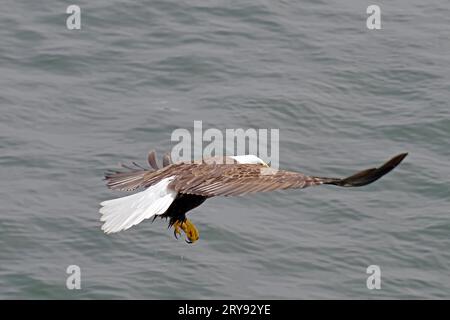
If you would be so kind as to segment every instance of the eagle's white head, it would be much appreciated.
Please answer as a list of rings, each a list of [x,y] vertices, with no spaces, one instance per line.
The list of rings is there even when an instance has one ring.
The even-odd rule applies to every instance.
[[[269,167],[268,164],[258,157],[254,155],[241,155],[237,156],[229,156],[236,161],[241,164],[260,164],[266,167]]]

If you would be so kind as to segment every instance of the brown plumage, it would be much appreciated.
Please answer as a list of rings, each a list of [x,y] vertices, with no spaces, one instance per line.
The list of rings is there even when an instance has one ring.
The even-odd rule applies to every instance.
[[[293,188],[303,188],[316,185],[327,184],[350,187],[366,185],[376,180],[396,167],[408,154],[401,154],[388,161],[379,168],[373,168],[365,170],[344,179],[309,176],[301,173],[274,169],[258,164],[229,164],[213,162],[206,160],[202,162],[186,163],[182,162],[173,164],[170,160],[164,160],[164,168],[159,168],[156,162],[155,153],[151,152],[149,156],[149,163],[154,170],[145,169],[135,164],[136,168],[126,167],[129,172],[116,172],[106,175],[107,184],[110,189],[131,191],[141,187],[146,188],[168,177],[176,177],[168,187],[180,193],[207,196],[231,196],[242,195],[250,193],[272,191]]]

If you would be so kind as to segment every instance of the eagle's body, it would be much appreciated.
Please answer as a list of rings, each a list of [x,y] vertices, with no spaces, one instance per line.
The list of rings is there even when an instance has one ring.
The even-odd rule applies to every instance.
[[[155,152],[150,152],[148,159],[151,168],[147,169],[136,165],[132,168],[124,166],[128,171],[107,173],[105,177],[109,188],[117,190],[132,191],[142,187],[146,190],[129,196],[102,202],[100,211],[102,215],[101,219],[104,223],[101,229],[108,233],[119,232],[139,223],[146,219],[160,217],[170,219],[169,226],[173,226],[175,236],[181,233],[180,228],[185,232],[190,242],[198,241],[198,232],[194,225],[185,216],[188,211],[202,204],[206,199],[216,196],[231,196],[292,188],[303,188],[316,185],[328,184],[346,187],[353,187],[366,185],[378,179],[393,169],[406,157],[406,153],[396,156],[378,168],[367,169],[344,179],[308,176],[301,173],[273,169],[256,156],[250,155],[227,157],[217,157],[191,162],[172,163],[169,156],[163,157],[163,167],[159,168],[156,162]]]
[[[199,195],[185,194],[182,193],[177,195],[177,196],[165,213],[160,217],[165,218],[170,218],[169,225],[172,225],[178,221],[184,221],[186,218],[185,214],[189,211],[197,207],[203,203],[208,197]]]

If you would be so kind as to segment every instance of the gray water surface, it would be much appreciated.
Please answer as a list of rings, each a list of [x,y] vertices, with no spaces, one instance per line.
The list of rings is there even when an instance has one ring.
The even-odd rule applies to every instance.
[[[366,29],[367,3],[359,1],[105,1],[3,1],[0,16],[0,298],[51,299],[105,298],[166,299],[248,298],[325,299],[449,298],[450,294],[450,168],[450,3],[446,0],[426,1],[376,1],[381,8],[382,30]],[[356,189],[322,187],[231,198],[210,199],[189,215],[200,230],[200,241],[193,246],[174,239],[165,221],[146,222],[125,232],[108,236],[101,231],[97,203],[123,194],[106,189],[102,173],[122,162],[144,162],[148,150],[168,151],[174,146],[169,137],[175,128],[193,129],[193,120],[202,120],[204,128],[278,128],[280,132],[280,167],[323,176],[342,176],[379,164],[401,151],[411,153],[396,170],[370,186]],[[81,6],[82,30],[67,30],[65,10],[70,3]],[[66,267],[73,264],[81,267],[81,290],[66,289]],[[381,290],[366,289],[366,267],[377,264],[381,269]]]

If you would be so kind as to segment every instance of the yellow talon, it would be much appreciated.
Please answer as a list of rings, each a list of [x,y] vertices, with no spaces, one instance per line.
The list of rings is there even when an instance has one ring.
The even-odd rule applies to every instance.
[[[184,220],[186,221],[178,221],[173,224],[175,238],[179,238],[176,236],[181,235],[180,227],[184,232],[188,240],[185,242],[192,243],[196,242],[199,238],[199,232],[198,230],[192,222],[188,219]]]
[[[177,240],[179,235],[180,236],[181,235],[180,226],[179,222],[178,221],[173,225],[174,229],[174,235]]]
[[[195,225],[188,219],[186,219],[182,225],[181,226],[181,227],[186,234],[187,238],[189,239],[189,243],[193,243],[197,241],[199,238],[199,232]]]

